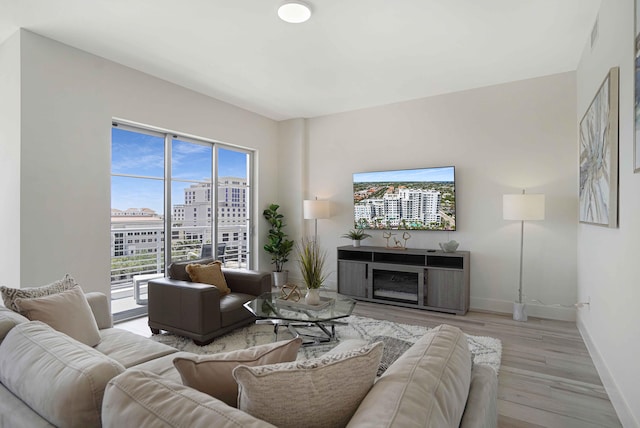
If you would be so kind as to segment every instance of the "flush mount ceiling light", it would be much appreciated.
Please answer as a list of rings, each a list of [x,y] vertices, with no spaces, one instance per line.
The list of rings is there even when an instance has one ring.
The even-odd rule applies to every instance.
[[[284,21],[290,23],[302,23],[306,21],[310,18],[311,14],[311,10],[310,6],[302,2],[298,1],[288,1],[281,5],[278,10],[278,16]]]

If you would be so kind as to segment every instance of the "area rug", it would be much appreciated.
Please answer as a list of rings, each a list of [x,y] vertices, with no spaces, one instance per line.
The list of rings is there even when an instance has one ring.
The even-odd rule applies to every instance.
[[[168,333],[153,335],[151,339],[171,346],[179,350],[199,354],[210,354],[230,351],[273,342],[275,339],[273,326],[269,324],[252,324],[215,339],[211,344],[201,347],[194,344],[190,339]],[[389,321],[357,316],[351,316],[341,320],[343,322],[336,325],[336,335],[340,341],[351,339],[365,340],[369,342],[386,337],[408,342],[414,343],[430,329],[426,327],[395,323]],[[473,356],[474,364],[488,365],[498,372],[501,361],[502,344],[500,340],[492,337],[476,336],[467,335],[470,350]],[[302,347],[298,355],[298,359],[307,359],[319,356],[336,346],[336,342],[322,345]],[[280,327],[277,340],[286,340],[292,337],[286,328]]]

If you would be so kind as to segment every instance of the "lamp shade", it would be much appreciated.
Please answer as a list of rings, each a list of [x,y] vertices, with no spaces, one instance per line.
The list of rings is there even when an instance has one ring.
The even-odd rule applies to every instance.
[[[330,206],[329,201],[325,200],[303,200],[303,211],[304,219],[325,219],[330,217]]]
[[[506,220],[518,220],[522,221],[527,220],[544,220],[545,216],[545,194],[508,194],[503,196],[503,218]]]

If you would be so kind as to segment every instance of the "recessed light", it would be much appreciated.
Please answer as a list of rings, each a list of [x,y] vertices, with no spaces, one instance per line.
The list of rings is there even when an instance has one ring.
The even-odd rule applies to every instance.
[[[311,14],[311,10],[310,6],[302,2],[298,1],[288,1],[280,6],[278,10],[278,16],[284,21],[290,23],[302,23],[306,21],[310,18]]]

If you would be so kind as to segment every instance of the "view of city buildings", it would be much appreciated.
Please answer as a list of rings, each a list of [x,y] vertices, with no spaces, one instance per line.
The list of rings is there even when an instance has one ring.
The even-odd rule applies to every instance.
[[[365,225],[372,228],[378,228],[383,225],[393,228],[424,228],[428,225],[441,225],[442,217],[440,213],[441,193],[436,191],[400,188],[396,193],[391,185],[382,198],[367,198],[355,203],[354,208],[354,215],[355,223],[360,226]],[[373,188],[364,191],[365,196]]]
[[[123,210],[111,208],[112,239],[111,257],[147,253],[162,253],[165,241],[164,230],[164,216],[148,208],[130,208]],[[211,183],[197,183],[185,188],[183,203],[173,204],[172,227],[172,242],[183,242],[184,254],[198,252],[202,244],[212,244],[212,218],[211,214],[212,200]],[[218,184],[217,234],[218,241],[227,245],[238,254],[247,247],[247,198],[246,179],[234,177],[219,177]]]
[[[354,227],[376,229],[446,230],[456,230],[455,211],[455,167],[421,168],[420,169],[358,173],[354,174],[353,186],[354,194]]]

